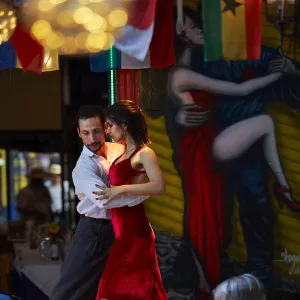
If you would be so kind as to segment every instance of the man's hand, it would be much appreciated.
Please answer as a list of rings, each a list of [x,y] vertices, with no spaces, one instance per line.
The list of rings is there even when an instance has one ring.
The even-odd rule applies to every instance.
[[[209,116],[209,111],[203,111],[201,107],[199,105],[194,104],[190,104],[190,105],[182,105],[176,116],[176,122],[181,125],[183,126],[190,127],[197,127],[201,126],[208,120]]]
[[[299,76],[300,76],[300,71],[296,64],[290,59],[284,56],[278,55],[280,56],[277,56],[269,62],[268,69],[268,73],[274,73],[279,72],[290,75]]]

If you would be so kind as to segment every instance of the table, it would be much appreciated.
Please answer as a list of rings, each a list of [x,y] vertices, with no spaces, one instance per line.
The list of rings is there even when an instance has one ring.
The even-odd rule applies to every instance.
[[[14,268],[16,272],[16,277],[17,285],[18,294],[23,294],[18,296],[25,300],[29,300],[38,299],[39,300],[48,299],[57,283],[60,273],[61,261],[50,261],[42,262],[39,251],[35,250],[29,249],[29,245],[25,244],[15,244],[16,256],[14,263]],[[36,295],[39,291],[41,295],[37,298]],[[34,293],[34,297],[31,295]],[[34,289],[38,289],[35,291]]]

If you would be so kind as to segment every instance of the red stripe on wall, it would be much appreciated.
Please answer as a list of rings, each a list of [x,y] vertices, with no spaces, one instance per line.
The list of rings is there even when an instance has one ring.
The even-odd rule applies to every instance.
[[[249,60],[260,60],[261,42],[261,18],[262,0],[245,0],[244,4],[245,6],[246,37],[247,45],[247,55]]]
[[[117,97],[118,97],[117,101],[124,100],[130,100],[134,101],[138,106],[139,104],[139,71],[137,70],[118,70],[117,73]]]
[[[139,93],[139,70],[133,70],[134,74],[134,102],[138,105],[140,104]]]

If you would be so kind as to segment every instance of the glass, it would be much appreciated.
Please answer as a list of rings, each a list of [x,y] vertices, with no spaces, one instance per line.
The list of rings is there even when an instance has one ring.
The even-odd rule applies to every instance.
[[[39,249],[42,263],[45,263],[51,260],[51,241],[49,237],[47,237],[43,239],[40,244]]]

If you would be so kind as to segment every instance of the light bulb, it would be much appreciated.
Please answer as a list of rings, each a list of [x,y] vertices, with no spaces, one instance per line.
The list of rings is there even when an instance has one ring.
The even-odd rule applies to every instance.
[[[10,39],[14,32],[17,24],[17,20],[15,12],[13,9],[3,2],[0,2],[0,45],[6,42]]]

